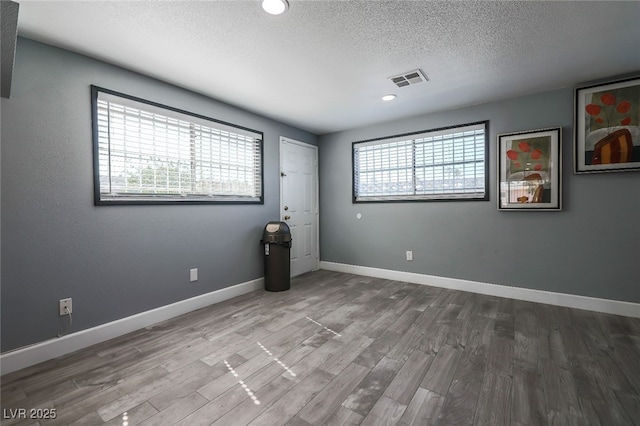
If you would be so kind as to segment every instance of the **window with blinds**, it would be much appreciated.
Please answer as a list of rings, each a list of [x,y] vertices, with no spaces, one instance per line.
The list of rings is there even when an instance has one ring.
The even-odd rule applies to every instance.
[[[262,133],[97,87],[92,85],[95,179],[95,192],[96,204],[111,204],[132,203],[136,204],[193,202],[198,203],[263,203],[262,172]]]
[[[353,202],[393,201],[464,200],[488,200],[488,179],[487,160],[488,146],[486,136],[487,121],[475,123],[353,143]]]

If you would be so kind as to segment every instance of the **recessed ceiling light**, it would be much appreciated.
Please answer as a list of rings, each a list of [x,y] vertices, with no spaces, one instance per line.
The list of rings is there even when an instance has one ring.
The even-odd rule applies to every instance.
[[[287,0],[263,0],[262,5],[263,9],[268,13],[274,15],[278,15],[283,13],[288,10],[289,5]]]
[[[388,95],[384,95],[382,98],[383,101],[390,101],[395,99],[396,97],[396,95],[394,94],[387,94]]]

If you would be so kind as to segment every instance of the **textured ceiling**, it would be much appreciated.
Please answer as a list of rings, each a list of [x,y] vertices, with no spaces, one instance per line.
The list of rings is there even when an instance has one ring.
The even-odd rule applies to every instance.
[[[543,2],[315,1],[291,0],[288,13],[271,17],[262,10],[259,1],[42,1],[20,0],[19,35],[91,56],[203,94],[318,134],[364,126],[368,124],[564,87],[571,87],[585,81],[640,71],[640,2]],[[418,68],[424,71],[430,81],[399,89],[386,78]],[[399,95],[393,102],[381,102],[380,97],[388,92]]]

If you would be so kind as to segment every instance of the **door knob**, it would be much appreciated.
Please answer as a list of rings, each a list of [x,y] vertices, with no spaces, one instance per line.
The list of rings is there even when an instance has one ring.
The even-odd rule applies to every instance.
[[[286,211],[290,208],[288,206],[284,206],[284,210]]]
[[[284,220],[289,220],[291,217],[289,215],[285,215],[284,218]]]

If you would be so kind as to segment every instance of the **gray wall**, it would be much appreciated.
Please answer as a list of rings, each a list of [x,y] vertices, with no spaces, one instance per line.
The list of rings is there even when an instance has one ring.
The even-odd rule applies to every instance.
[[[573,90],[569,88],[529,96],[379,124],[374,126],[320,136],[320,165],[321,259],[325,261],[469,280],[481,282],[640,303],[640,233],[638,229],[640,210],[640,176],[638,172],[574,175],[572,169]],[[351,204],[351,142],[360,140],[471,122],[489,119],[490,167],[490,201]],[[497,134],[559,126],[563,128],[563,212],[503,212],[497,210],[496,169]],[[413,250],[414,262],[405,261],[405,250]],[[362,213],[362,219],[356,220],[357,212]]]
[[[19,37],[11,99],[2,99],[1,111],[2,163],[2,298],[1,313],[2,352],[53,337],[66,329],[68,319],[58,317],[58,299],[73,297],[73,331],[78,331],[201,294],[262,277],[262,260],[259,241],[264,223],[279,217],[278,145],[280,135],[317,145],[316,136],[202,96],[86,57]],[[94,206],[90,90],[91,83],[96,85],[251,128],[264,132],[265,205]],[[199,281],[189,283],[189,269],[198,267]]]

